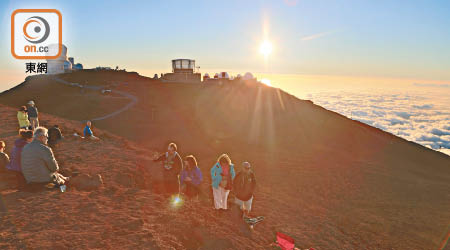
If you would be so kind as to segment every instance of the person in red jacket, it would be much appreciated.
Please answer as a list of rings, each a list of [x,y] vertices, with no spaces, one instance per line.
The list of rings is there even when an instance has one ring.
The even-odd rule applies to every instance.
[[[256,180],[253,172],[251,169],[251,164],[245,161],[242,165],[243,168],[236,176],[233,183],[233,189],[235,193],[235,203],[239,206],[243,213],[243,217],[248,217],[251,210],[253,198],[253,194],[256,186]]]

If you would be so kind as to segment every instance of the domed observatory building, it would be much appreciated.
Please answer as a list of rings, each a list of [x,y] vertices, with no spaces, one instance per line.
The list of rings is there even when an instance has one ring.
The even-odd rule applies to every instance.
[[[161,80],[167,82],[171,82],[192,83],[200,83],[201,81],[201,74],[197,72],[195,72],[195,60],[189,59],[176,59],[172,60],[172,73],[167,73],[162,75]]]
[[[72,63],[68,60],[67,55],[67,47],[64,45],[60,45],[62,46],[62,50],[60,56],[56,59],[48,59],[47,62],[47,73],[50,74],[58,74],[62,73],[69,72],[72,70]],[[59,44],[51,44],[53,45],[49,45],[49,53],[54,55],[58,49]]]

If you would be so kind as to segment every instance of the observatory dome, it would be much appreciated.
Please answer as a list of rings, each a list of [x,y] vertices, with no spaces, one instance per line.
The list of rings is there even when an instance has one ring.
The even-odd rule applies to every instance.
[[[56,74],[63,73],[67,70],[72,70],[72,64],[69,60],[68,62],[67,53],[67,48],[65,45],[61,45],[62,47],[60,56],[56,59],[47,59],[47,73],[50,74]],[[52,44],[48,46],[49,50],[48,55],[55,55],[57,52],[59,48],[59,44]]]
[[[250,80],[254,79],[254,77],[252,73],[248,72],[246,72],[243,77],[243,80]]]

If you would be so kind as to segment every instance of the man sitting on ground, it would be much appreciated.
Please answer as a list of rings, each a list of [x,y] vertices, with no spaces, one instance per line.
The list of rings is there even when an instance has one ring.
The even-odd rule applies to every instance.
[[[94,135],[92,130],[91,129],[91,125],[92,125],[91,121],[87,121],[86,126],[84,129],[83,134],[84,132],[84,137],[87,138],[94,140],[99,140],[99,138],[95,136]]]
[[[54,149],[59,141],[60,140],[63,138],[62,134],[58,126],[59,125],[55,125],[47,131],[49,136],[48,141],[48,145],[53,149]]]
[[[21,154],[21,162],[22,172],[27,183],[48,183],[52,182],[57,185],[63,185],[69,177],[65,177],[58,173],[59,167],[51,148],[46,145],[48,140],[48,130],[43,127],[37,127],[34,133],[34,137],[33,141],[24,147]]]
[[[6,165],[8,165],[10,161],[9,156],[5,153],[4,152],[5,147],[6,149],[6,145],[4,141],[0,141],[0,171],[4,171],[6,169]]]

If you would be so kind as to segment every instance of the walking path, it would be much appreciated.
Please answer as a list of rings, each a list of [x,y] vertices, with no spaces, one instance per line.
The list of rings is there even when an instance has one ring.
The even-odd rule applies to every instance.
[[[103,116],[90,119],[91,121],[95,121],[104,120],[119,114],[127,110],[133,106],[138,102],[138,98],[137,97],[126,92],[115,90],[110,91],[114,93],[121,95],[131,100],[130,101],[129,103],[123,107],[109,114]],[[94,90],[101,90],[105,87],[101,86],[89,85],[91,86],[81,86],[84,88]],[[55,78],[56,81],[62,84],[73,86],[73,84],[64,80],[59,78]]]

